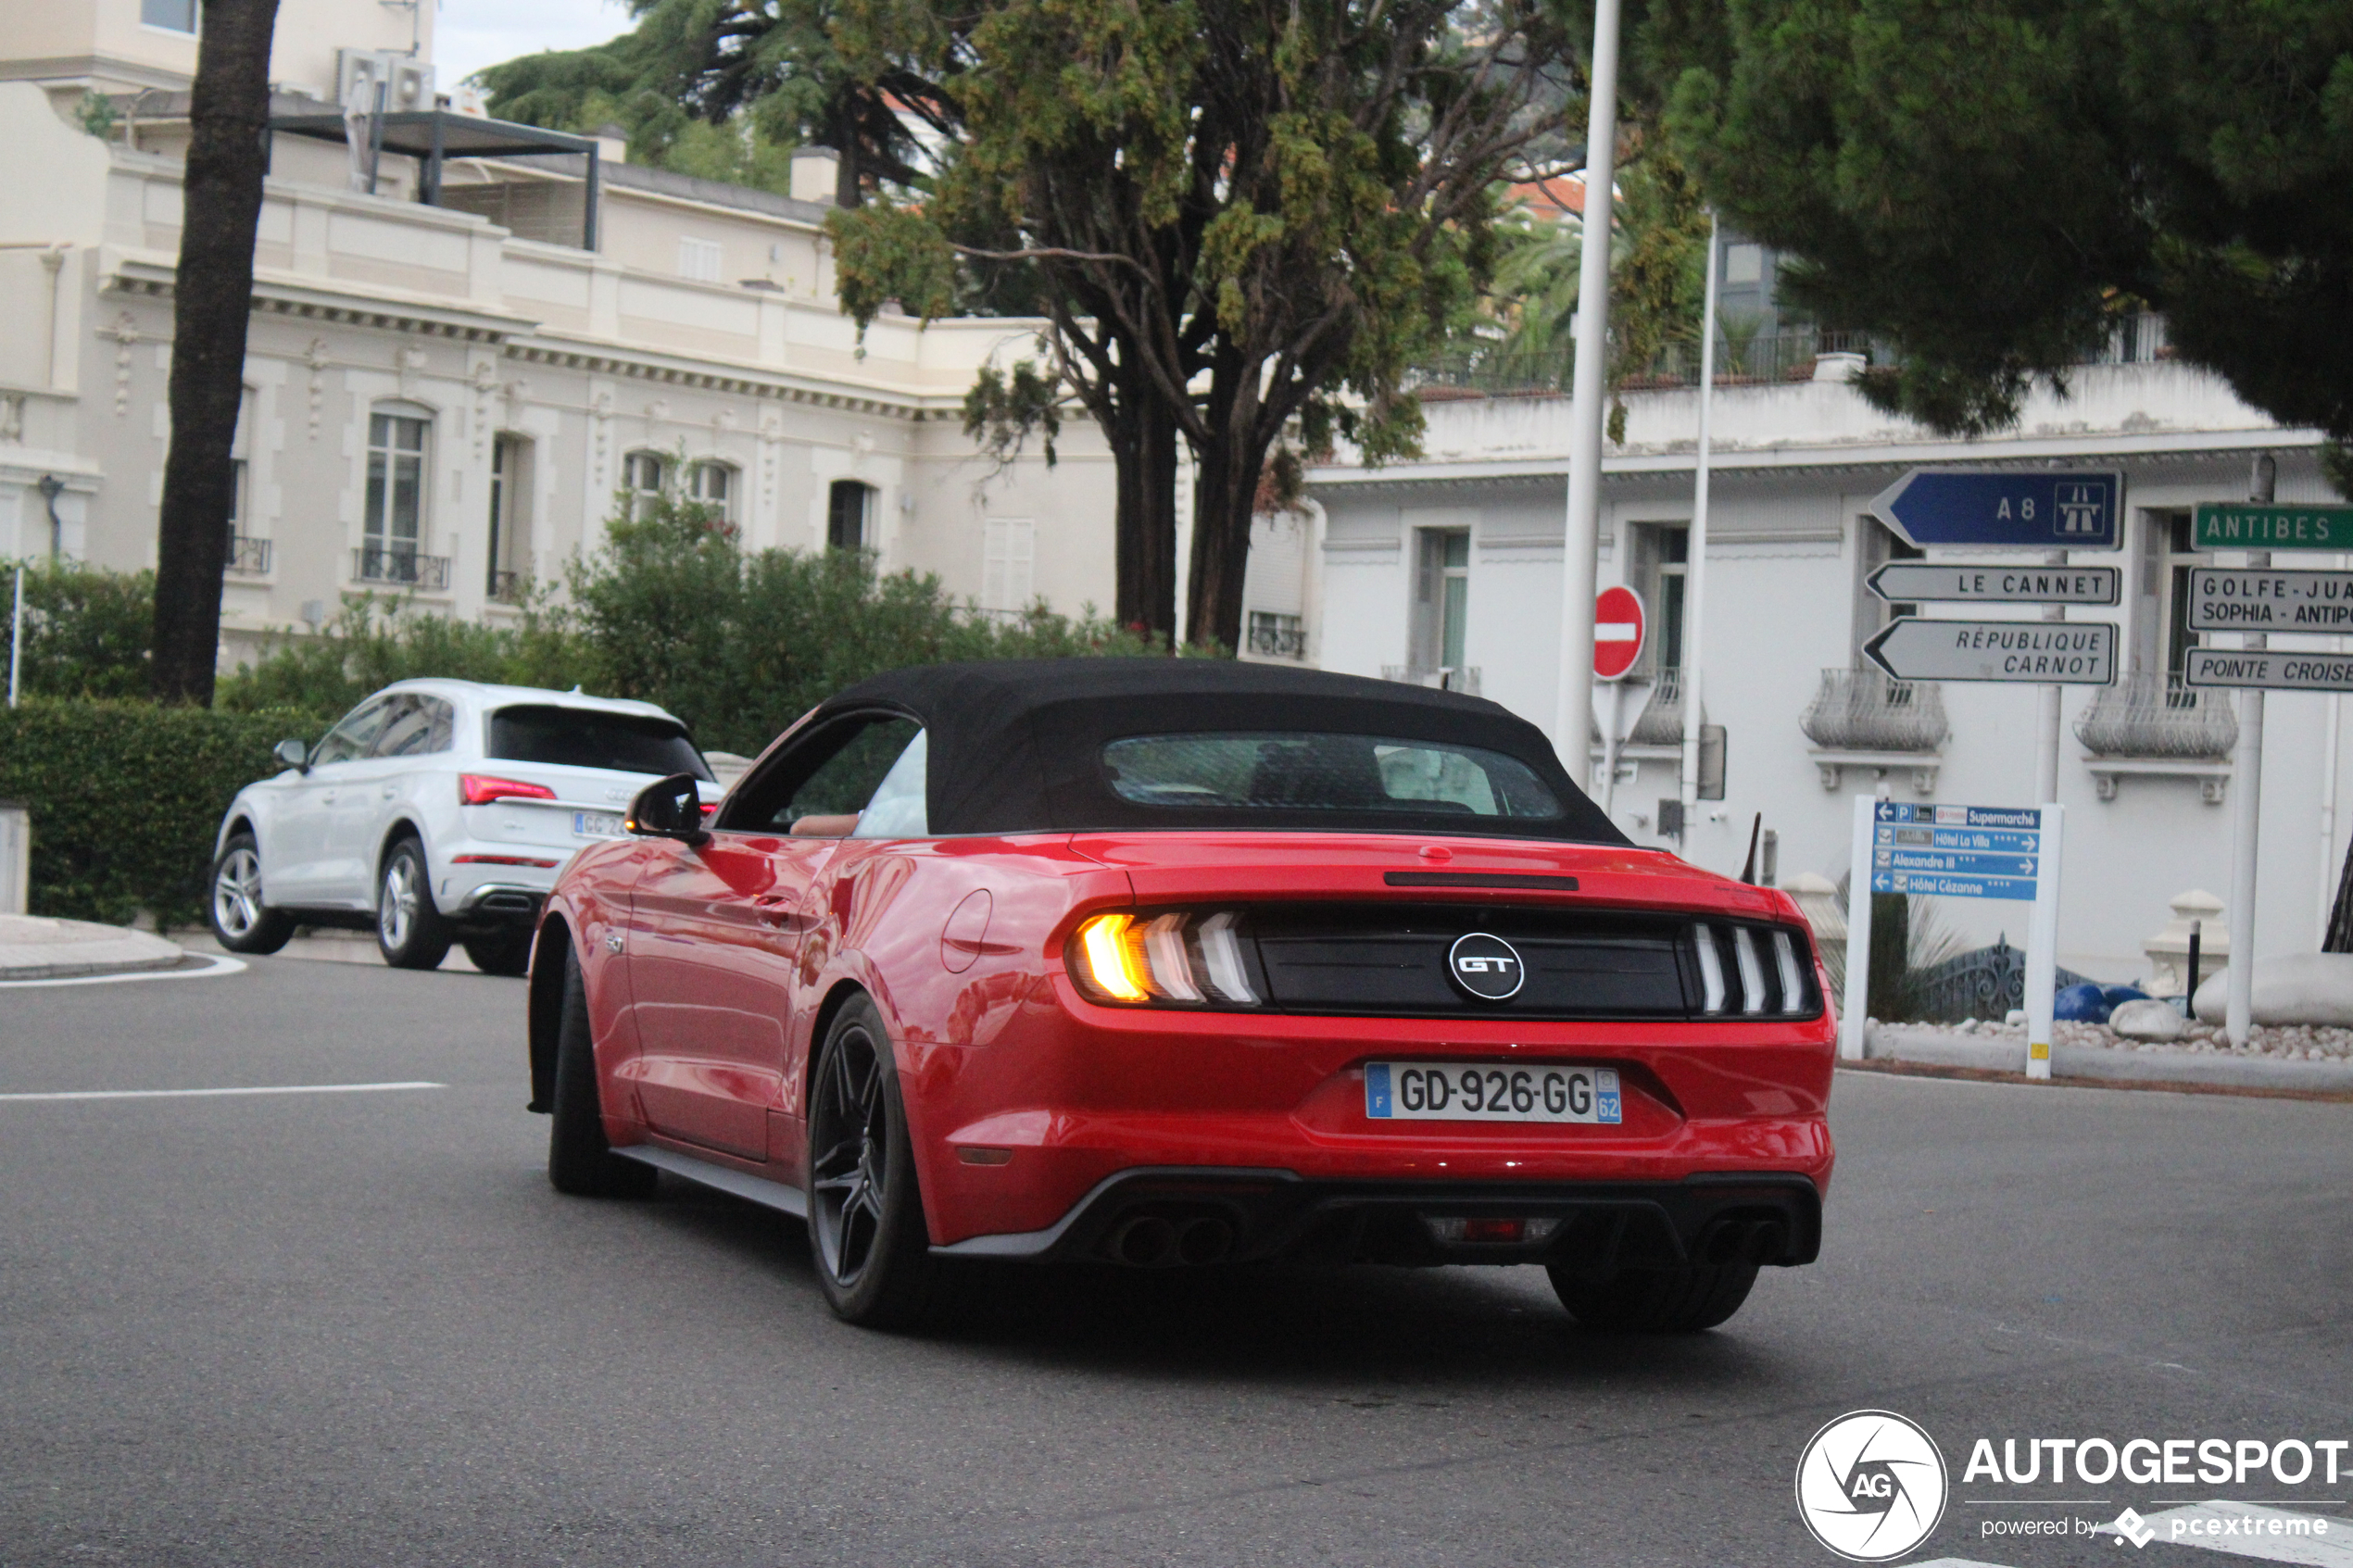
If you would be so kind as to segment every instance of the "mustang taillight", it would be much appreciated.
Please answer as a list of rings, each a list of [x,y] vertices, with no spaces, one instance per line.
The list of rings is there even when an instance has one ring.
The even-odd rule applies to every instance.
[[[1813,982],[1811,956],[1796,934],[1785,928],[1719,922],[1697,922],[1690,930],[1702,991],[1702,1013],[1713,1016],[1810,1016],[1820,1007]]]
[[[464,804],[486,804],[506,798],[557,799],[555,790],[541,784],[488,776],[466,774],[459,778],[461,799]]]
[[[1153,1005],[1255,1007],[1264,1005],[1253,985],[1236,927],[1240,917],[1237,910],[1175,912],[1141,917],[1123,913],[1099,914],[1082,922],[1068,942],[1067,965],[1076,984],[1094,1001],[1134,1006]]]

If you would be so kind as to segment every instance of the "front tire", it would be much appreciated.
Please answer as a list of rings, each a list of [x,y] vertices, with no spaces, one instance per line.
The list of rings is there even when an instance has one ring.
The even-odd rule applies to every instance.
[[[1547,1272],[1563,1306],[1586,1328],[1605,1332],[1645,1334],[1693,1333],[1716,1327],[1730,1318],[1743,1303],[1759,1272],[1755,1264],[1735,1262],[1719,1264],[1695,1263],[1666,1268],[1616,1268],[1596,1272],[1553,1264]]]
[[[549,1182],[560,1192],[583,1197],[643,1198],[655,1190],[659,1173],[654,1168],[612,1153],[604,1130],[599,1083],[579,959],[566,943],[564,985],[559,1018],[548,1160]]]
[[[240,831],[229,837],[212,869],[208,912],[212,934],[228,951],[247,955],[268,955],[281,950],[295,933],[296,922],[289,913],[270,909],[265,901],[258,844],[252,833]]]
[[[464,938],[462,942],[463,950],[476,969],[486,974],[513,977],[527,974],[531,955],[533,933],[525,928]]]
[[[819,1283],[833,1311],[846,1322],[876,1328],[905,1328],[927,1320],[937,1308],[942,1270],[930,1251],[905,1111],[887,1034],[872,1000],[861,996],[842,1008],[828,1029],[812,1078],[808,1123],[809,1224]]]
[[[379,879],[376,930],[380,951],[388,966],[430,971],[441,965],[455,936],[433,900],[428,870],[421,842],[409,837],[396,843],[384,860]]]

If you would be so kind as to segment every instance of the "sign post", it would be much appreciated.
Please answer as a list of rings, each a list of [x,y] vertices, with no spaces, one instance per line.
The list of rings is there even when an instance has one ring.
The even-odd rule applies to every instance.
[[[1850,872],[1845,1014],[1841,1020],[1841,1057],[1858,1060],[1864,1053],[1870,929],[1869,896],[1881,893],[2032,901],[2024,999],[2029,1028],[2025,1074],[2032,1080],[2050,1077],[2063,809],[2052,803],[2031,808],[1917,805],[1856,797],[1853,868]]]
[[[1640,596],[1629,588],[1615,585],[1597,596],[1594,612],[1593,676],[1610,686],[1610,715],[1604,738],[1603,810],[1606,816],[1613,809],[1619,750],[1625,730],[1626,679],[1640,659],[1646,634],[1646,617]]]

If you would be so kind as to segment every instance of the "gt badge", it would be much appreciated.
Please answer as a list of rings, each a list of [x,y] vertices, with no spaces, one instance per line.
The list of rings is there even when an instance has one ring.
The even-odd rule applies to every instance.
[[[1525,976],[1524,966],[1517,951],[1502,938],[1484,933],[1470,933],[1455,940],[1448,954],[1448,970],[1455,984],[1468,994],[1484,1001],[1504,1001],[1521,990]]]

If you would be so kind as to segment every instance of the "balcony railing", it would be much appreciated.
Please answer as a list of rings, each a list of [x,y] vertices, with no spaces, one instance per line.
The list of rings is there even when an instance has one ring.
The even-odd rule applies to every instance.
[[[1261,611],[1251,611],[1246,638],[1247,651],[1257,656],[1303,660],[1307,654],[1306,637],[1301,616]]]
[[[225,569],[228,572],[245,575],[265,575],[271,571],[272,559],[272,542],[269,539],[233,535],[230,540]]]
[[[1939,749],[1950,733],[1938,685],[1931,683],[1894,682],[1877,670],[1831,669],[1823,671],[1818,693],[1801,717],[1801,729],[1819,748],[1840,752],[1931,753]]]
[[[1667,667],[1656,671],[1650,700],[1628,735],[1630,744],[1655,746],[1680,746],[1683,734],[1683,684],[1680,667]]]
[[[2178,674],[2140,671],[2098,692],[2076,722],[2076,734],[2088,750],[2100,757],[2221,761],[2230,757],[2237,740],[2238,724],[2223,692],[2185,686]]]
[[[1459,692],[1474,696],[1480,695],[1480,667],[1426,667],[1408,665],[1383,665],[1381,669],[1382,679],[1390,681]]]
[[[419,554],[412,548],[369,546],[354,549],[353,580],[362,583],[392,584],[435,591],[447,589],[450,558]]]
[[[488,597],[494,602],[511,605],[521,603],[527,594],[528,578],[521,571],[494,570],[489,572],[487,586]]]

